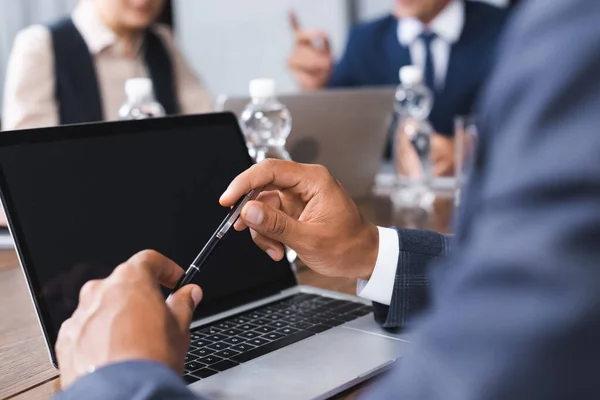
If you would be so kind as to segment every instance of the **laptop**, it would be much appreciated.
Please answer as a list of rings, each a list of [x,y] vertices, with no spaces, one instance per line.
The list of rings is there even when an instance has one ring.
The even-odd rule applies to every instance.
[[[19,257],[53,364],[57,365],[54,348],[60,326],[76,308],[80,289],[87,280],[107,277],[116,266],[137,252],[146,249],[155,249],[186,268],[228,212],[217,201],[232,179],[252,165],[235,115],[224,113],[148,120],[78,125],[3,133],[0,137],[0,190]],[[274,262],[254,245],[249,232],[232,232],[222,242],[195,280],[204,289],[204,299],[196,311],[191,329],[191,346],[186,358],[184,379],[193,391],[209,399],[322,399],[340,392],[385,370],[400,356],[408,341],[377,327],[369,303],[356,297],[298,285],[289,262]]]
[[[279,100],[289,108],[293,119],[293,127],[286,146],[293,160],[302,163],[320,164],[326,166],[354,199],[360,200],[370,196],[376,174],[382,163],[392,114],[395,88],[384,88],[350,89],[337,89],[278,96]],[[223,111],[231,111],[240,117],[246,105],[252,100],[248,97],[228,97],[223,95],[217,99],[217,109]]]

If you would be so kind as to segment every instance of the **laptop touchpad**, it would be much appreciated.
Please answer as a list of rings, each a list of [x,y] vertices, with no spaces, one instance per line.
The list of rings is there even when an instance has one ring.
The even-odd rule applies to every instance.
[[[326,332],[214,376],[193,385],[191,389],[207,398],[216,399],[261,399],[274,398],[297,399],[310,399],[335,394],[335,390],[351,382],[357,382],[358,378],[366,376],[397,358],[409,343],[348,329],[337,328]]]

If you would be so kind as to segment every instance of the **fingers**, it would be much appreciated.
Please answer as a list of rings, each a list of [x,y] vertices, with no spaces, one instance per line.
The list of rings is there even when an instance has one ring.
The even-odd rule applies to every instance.
[[[285,199],[285,205],[283,198],[290,197],[278,191],[272,191],[270,192],[264,192],[255,200],[269,206],[276,210],[280,210],[292,218],[297,219],[305,206],[294,198]],[[255,244],[269,255],[273,260],[278,261],[282,260],[285,256],[285,250],[283,245],[278,241],[269,238],[250,228],[251,235]],[[235,225],[235,230],[242,231],[248,227],[241,217]]]
[[[299,47],[306,46],[312,48],[313,51],[317,51],[323,53],[330,53],[330,42],[328,34],[322,31],[314,30],[300,30],[296,32],[296,46]]]
[[[313,73],[306,72],[297,70],[293,70],[292,73],[296,81],[300,88],[304,91],[315,91],[319,90],[324,86],[324,82],[328,78],[320,79]]]
[[[329,74],[332,67],[332,62],[331,57],[316,52],[313,48],[303,47],[296,50],[288,59],[288,67],[294,72],[302,72],[309,73],[317,77],[327,76]]]
[[[288,60],[288,67],[303,90],[317,90],[325,86],[333,68],[333,59],[332,59],[330,42],[327,34],[320,31],[315,31],[303,30],[297,29],[295,33],[296,46]]]
[[[271,191],[265,192],[260,193],[256,200],[257,201],[267,204],[276,209],[282,209],[281,199],[277,191]],[[242,219],[238,219],[235,224],[234,227],[237,231],[241,231],[246,230],[247,226]]]
[[[72,385],[77,378],[87,371],[82,370],[80,355],[75,349],[79,341],[79,333],[82,329],[82,317],[83,311],[78,307],[74,314],[63,322],[60,327],[55,345],[55,351],[59,369],[61,374],[60,381],[60,386],[64,389]],[[88,368],[95,364],[89,364],[84,367]]]
[[[280,261],[284,258],[285,254],[284,246],[282,244],[259,233],[253,229],[250,230],[252,238],[256,245],[271,257],[275,261]]]
[[[331,43],[328,35],[324,34],[317,34],[315,39],[313,39],[313,47],[317,50],[324,54],[330,55],[331,53]]]
[[[60,327],[55,345],[55,351],[58,365],[61,370],[61,387],[64,388],[68,387],[72,382],[72,377],[66,375],[63,371],[71,368],[65,368],[72,363],[72,353],[69,349],[69,343],[73,340],[72,335],[75,323],[72,318],[71,318],[64,321]]]
[[[231,207],[244,195],[254,189],[265,188],[268,190],[277,190],[293,189],[297,193],[301,194],[309,188],[313,172],[310,166],[287,161],[268,159],[253,166],[234,179],[220,199],[220,204],[225,207]]]
[[[247,204],[242,211],[241,217],[245,224],[257,233],[275,241],[286,245],[293,248],[302,240],[303,234],[303,228],[301,223],[297,220],[287,215],[283,212],[263,203],[254,201]],[[263,240],[262,244],[270,248],[273,242],[267,242]]]
[[[454,140],[451,139],[439,134],[434,133],[431,138],[432,158],[434,166],[434,176],[452,176],[455,171],[455,153]]]
[[[62,349],[62,346],[64,342],[67,338],[67,336],[70,331],[72,324],[73,326],[73,322],[72,318],[69,318],[64,321],[61,325],[57,336],[57,340],[55,345],[55,349],[58,354],[60,354]]]
[[[187,285],[174,293],[168,298],[166,303],[176,320],[180,330],[184,332],[188,330],[195,310],[202,299],[203,293],[199,286],[195,285]]]
[[[292,11],[289,12],[288,17],[291,29],[295,32],[296,32],[300,31],[301,27],[296,12],[292,10]]]
[[[422,169],[421,162],[417,154],[410,141],[407,131],[411,129],[405,125],[399,125],[397,133],[397,138],[400,144],[395,150],[396,151],[397,169],[400,174],[412,178],[418,178],[422,176]]]
[[[87,282],[80,291],[79,300],[79,306],[83,306],[87,304],[91,299],[94,294],[101,284],[101,280],[93,280]]]
[[[116,269],[113,275],[117,275],[122,273],[126,270],[128,274],[132,274],[131,270],[140,271],[149,275],[159,283],[169,288],[174,288],[180,278],[184,275],[185,271],[173,261],[153,250],[146,250],[136,254],[132,257],[124,264]]]
[[[292,54],[288,60],[288,66],[303,90],[317,90],[322,88],[325,84],[331,73],[333,66],[329,36],[325,32],[316,30],[306,30],[302,29],[296,13],[292,10],[289,14],[289,22],[295,36],[295,48]]]

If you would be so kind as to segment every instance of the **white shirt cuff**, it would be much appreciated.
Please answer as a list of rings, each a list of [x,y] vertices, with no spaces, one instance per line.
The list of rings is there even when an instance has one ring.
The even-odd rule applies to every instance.
[[[368,281],[358,280],[357,289],[358,296],[368,300],[390,306],[393,294],[399,256],[399,240],[397,230],[378,227],[379,235],[379,247],[377,260],[371,277]]]

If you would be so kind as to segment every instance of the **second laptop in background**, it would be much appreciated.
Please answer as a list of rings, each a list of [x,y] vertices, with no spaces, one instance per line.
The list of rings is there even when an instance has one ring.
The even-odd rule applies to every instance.
[[[354,199],[366,198],[370,195],[376,174],[381,165],[392,115],[395,88],[385,88],[329,90],[277,96],[279,100],[289,109],[293,119],[293,128],[286,146],[293,160],[302,163],[320,164],[326,166],[341,183]],[[251,102],[251,97],[229,97],[222,95],[217,102],[217,109],[221,111],[231,111],[240,117],[246,105]]]

